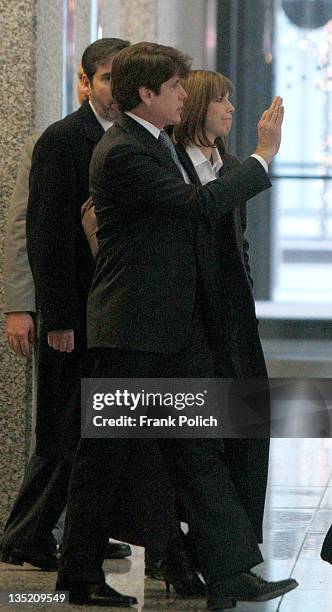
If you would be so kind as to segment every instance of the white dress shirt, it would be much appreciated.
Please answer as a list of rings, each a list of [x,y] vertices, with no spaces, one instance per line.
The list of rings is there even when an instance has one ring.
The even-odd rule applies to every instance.
[[[186,151],[190,158],[194,166],[199,178],[202,185],[204,185],[218,178],[219,171],[223,165],[223,163],[217,148],[212,148],[212,164],[206,157],[200,148],[196,145],[187,145]]]
[[[161,130],[161,129],[157,127],[148,121],[126,110],[125,114],[127,115],[137,122],[146,129],[158,140]]]

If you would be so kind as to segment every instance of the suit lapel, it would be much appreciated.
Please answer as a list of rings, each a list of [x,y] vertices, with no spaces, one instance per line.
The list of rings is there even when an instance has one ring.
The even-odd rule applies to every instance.
[[[190,158],[185,149],[182,145],[177,145],[176,150],[181,163],[187,174],[191,183],[201,187],[201,183],[197,173],[193,164]]]
[[[171,155],[167,148],[160,144],[156,138],[145,128],[136,121],[124,113],[119,113],[116,122],[123,130],[133,136],[148,149],[150,153],[157,157],[164,166],[173,171],[183,179],[183,175],[180,172]]]
[[[85,101],[77,112],[79,116],[82,123],[82,131],[85,137],[95,145],[98,143],[105,132],[103,128],[95,116],[92,110],[88,101]]]

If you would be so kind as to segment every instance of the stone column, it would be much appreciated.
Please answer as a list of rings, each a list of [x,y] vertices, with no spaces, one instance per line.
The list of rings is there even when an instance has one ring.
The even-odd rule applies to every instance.
[[[24,143],[27,136],[36,130],[43,130],[47,125],[61,117],[62,109],[62,54],[63,4],[62,0],[54,0],[50,3],[43,0],[0,0],[2,55],[2,83],[0,89],[0,104],[5,113],[2,125],[1,151],[2,165],[0,224],[0,254],[2,271],[4,240],[8,205],[13,188]],[[0,532],[3,527],[20,485],[29,451],[31,422],[31,363],[17,358],[9,349],[3,334],[4,319],[2,317],[0,340],[0,421],[1,450],[0,457]],[[0,306],[2,310],[3,286],[1,273],[0,284]]]
[[[14,183],[24,141],[34,127],[35,75],[36,22],[35,0],[16,0],[12,2],[0,0],[0,12],[1,18],[0,31],[3,59],[1,69],[0,106],[3,113],[1,132],[1,157],[2,161],[0,223],[0,253],[2,270],[3,240],[5,234],[7,207]],[[29,392],[27,392],[26,377],[27,366],[25,361],[17,359],[8,349],[3,334],[3,320],[2,318],[0,338],[0,449],[0,530],[3,525],[21,481],[27,449],[27,440],[29,432],[29,421],[27,417],[30,410]],[[1,274],[0,293],[0,306],[3,301],[3,287]]]

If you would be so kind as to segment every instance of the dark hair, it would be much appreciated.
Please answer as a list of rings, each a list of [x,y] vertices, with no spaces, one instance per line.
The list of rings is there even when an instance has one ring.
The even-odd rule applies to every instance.
[[[84,73],[86,74],[91,84],[92,83],[94,74],[99,66],[107,62],[110,57],[111,57],[119,51],[129,46],[130,45],[129,41],[116,38],[104,38],[97,40],[88,46],[85,50],[82,57],[82,65]]]
[[[139,89],[143,85],[151,90],[157,95],[159,94],[161,85],[175,75],[184,78],[189,74],[191,59],[175,48],[148,42],[142,42],[133,45],[119,52],[116,56],[113,63],[111,79],[113,96],[118,105],[119,109],[123,111],[129,111],[137,107],[141,101]]]
[[[185,146],[189,144],[195,144],[199,146],[216,146],[224,152],[226,148],[226,143],[224,137],[218,137],[214,143],[211,143],[207,137],[205,130],[206,115],[210,102],[219,96],[224,97],[227,93],[232,94],[234,90],[233,85],[229,79],[220,73],[206,70],[196,70],[191,72],[187,78],[182,84],[188,95],[184,103],[184,108],[182,112],[180,124],[174,126],[173,133],[173,138],[175,142]]]

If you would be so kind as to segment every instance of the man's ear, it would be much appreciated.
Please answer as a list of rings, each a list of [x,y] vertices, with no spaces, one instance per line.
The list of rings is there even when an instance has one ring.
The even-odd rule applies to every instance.
[[[91,85],[89,80],[86,74],[84,72],[81,79],[82,89],[84,89],[85,95],[88,97],[90,95],[91,91]]]
[[[145,86],[140,86],[138,92],[142,103],[149,107],[151,106],[152,100],[155,95],[153,91]]]

